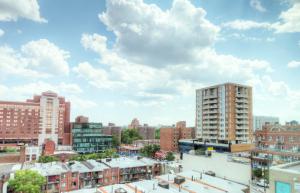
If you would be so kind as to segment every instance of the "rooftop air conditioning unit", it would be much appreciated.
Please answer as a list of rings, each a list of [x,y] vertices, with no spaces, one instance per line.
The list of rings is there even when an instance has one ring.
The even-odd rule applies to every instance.
[[[180,176],[176,176],[174,179],[174,183],[179,185],[183,183],[184,181],[185,183],[185,178]]]
[[[162,188],[169,189],[169,183],[166,181],[161,181],[158,183],[158,187],[159,186]]]

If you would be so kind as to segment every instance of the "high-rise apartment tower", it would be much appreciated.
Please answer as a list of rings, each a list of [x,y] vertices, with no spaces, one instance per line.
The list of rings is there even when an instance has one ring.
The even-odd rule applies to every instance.
[[[219,143],[234,144],[247,143],[251,142],[253,125],[252,120],[252,88],[248,86],[230,83],[224,83],[226,84],[217,85],[196,90],[196,137],[205,141],[213,143]]]

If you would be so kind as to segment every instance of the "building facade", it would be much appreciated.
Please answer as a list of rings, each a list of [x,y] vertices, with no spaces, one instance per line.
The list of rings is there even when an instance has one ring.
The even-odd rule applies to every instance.
[[[184,121],[180,121],[176,123],[176,126],[170,127],[164,127],[160,129],[160,144],[161,150],[166,151],[170,151],[175,152],[179,150],[178,147],[178,143],[180,139],[192,139],[193,132],[193,128],[189,127],[186,127],[186,122]]]
[[[112,136],[110,135],[105,135],[104,133],[104,129],[102,123],[80,123],[74,122],[76,123],[72,123],[72,140],[73,150],[79,153],[92,153],[101,152],[112,147]]]
[[[135,157],[129,158],[124,157],[120,158],[110,158],[99,160],[88,160],[80,162],[76,161],[64,162],[36,163],[27,163],[15,165],[8,173],[7,178],[9,178],[9,173],[13,173],[17,170],[34,170],[46,177],[46,183],[42,189],[42,193],[56,193],[67,192],[87,188],[111,185],[120,183],[137,181],[143,179],[150,179],[161,174],[162,166],[160,162],[146,158]],[[1,180],[0,185],[1,187]]]
[[[216,143],[227,143],[237,144],[247,142],[251,142],[253,125],[252,118],[252,88],[248,86],[230,83],[226,83],[219,85],[213,86],[196,90],[196,137],[205,141]]]
[[[254,116],[253,119],[253,131],[258,130],[262,130],[263,126],[268,125],[275,125],[279,124],[279,119],[278,117],[264,116]]]
[[[29,99],[25,102],[0,101],[0,144],[9,144],[14,145],[23,143],[27,144],[42,145],[46,139],[50,139],[54,141],[56,145],[62,144],[63,145],[69,145],[71,141],[70,140],[70,102],[65,101],[65,99],[50,91],[41,93],[41,95],[35,95],[33,99]]]
[[[258,130],[254,132],[255,139],[255,143],[256,147],[263,150],[267,150],[281,152],[290,152],[299,153],[300,151],[300,125],[296,126],[282,125],[265,125],[262,130]]]
[[[300,162],[294,162],[292,163],[284,164],[276,166],[271,167],[270,169],[269,180],[270,192],[277,193],[296,193],[300,192],[300,169],[299,171],[300,166]]]
[[[118,140],[119,143],[121,143],[121,134],[122,128],[120,126],[116,126],[114,123],[110,123],[106,126],[104,126],[104,134],[109,135],[115,136]]]

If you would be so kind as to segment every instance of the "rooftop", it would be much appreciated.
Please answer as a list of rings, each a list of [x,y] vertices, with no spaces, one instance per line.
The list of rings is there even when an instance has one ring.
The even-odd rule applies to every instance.
[[[296,161],[298,162],[294,162],[285,164],[278,165],[271,167],[271,170],[275,170],[280,171],[292,173],[300,175],[300,161]]]
[[[229,181],[225,179],[214,177],[207,175],[203,174],[201,179],[201,173],[196,171],[190,171],[184,172],[178,174],[177,176],[185,177],[185,180],[180,186],[174,183],[174,179],[176,175],[170,174],[161,176],[151,180],[145,180],[137,182],[125,184],[120,184],[102,187],[98,188],[98,192],[102,193],[111,192],[112,190],[116,190],[121,188],[129,193],[142,192],[163,193],[175,193],[179,192],[184,193],[188,193],[192,192],[199,193],[231,193],[242,193],[249,187],[233,182]],[[166,189],[159,186],[159,182],[164,182],[169,185],[169,189]]]
[[[128,168],[137,167],[141,167],[146,166],[148,165],[140,160],[134,158],[122,157],[118,157],[120,158],[107,159],[103,159],[102,162],[110,166],[111,167]]]

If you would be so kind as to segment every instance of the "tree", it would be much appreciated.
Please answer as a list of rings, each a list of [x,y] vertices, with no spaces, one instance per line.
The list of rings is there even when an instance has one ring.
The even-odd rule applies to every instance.
[[[40,156],[38,160],[39,163],[45,163],[57,161],[60,160],[56,157],[52,156]]]
[[[172,152],[168,152],[166,156],[166,160],[169,161],[174,161],[175,159],[175,157],[173,153]]]
[[[160,146],[155,144],[151,145],[147,145],[143,147],[140,151],[141,154],[146,157],[154,157],[156,152],[160,150]]]
[[[160,139],[160,129],[156,129],[155,132],[155,139]]]
[[[76,155],[70,158],[70,161],[85,161],[90,159],[94,159],[94,160],[98,159],[111,158],[115,158],[119,157],[119,156],[116,151],[116,149],[108,149],[103,152],[99,153],[83,154]]]
[[[30,170],[20,170],[15,173],[15,177],[13,179],[9,180],[9,186],[14,192],[19,193],[41,193],[42,187],[46,182],[46,178],[38,173],[38,172]]]
[[[120,146],[120,144],[118,136],[114,135],[112,137],[112,144],[114,148],[118,148],[116,147]]]
[[[132,141],[138,140],[143,138],[139,135],[139,134],[137,130],[138,129],[124,129],[126,130],[122,130],[121,137],[121,142],[125,144],[131,144],[134,142]]]

